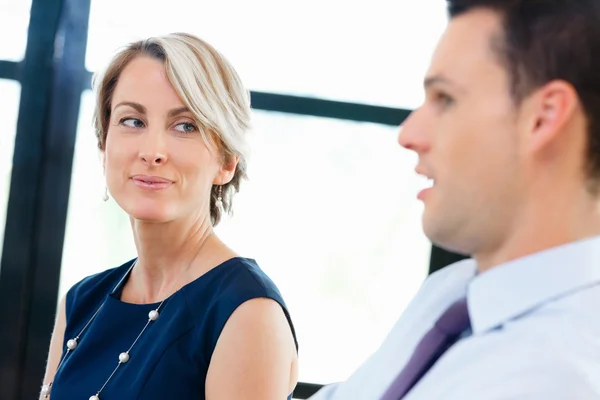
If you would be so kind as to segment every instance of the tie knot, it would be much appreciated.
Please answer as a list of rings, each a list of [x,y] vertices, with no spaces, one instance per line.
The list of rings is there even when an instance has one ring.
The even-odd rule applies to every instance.
[[[435,326],[444,333],[448,335],[458,335],[470,327],[470,322],[467,303],[467,298],[462,298],[451,305],[441,316],[436,322]]]

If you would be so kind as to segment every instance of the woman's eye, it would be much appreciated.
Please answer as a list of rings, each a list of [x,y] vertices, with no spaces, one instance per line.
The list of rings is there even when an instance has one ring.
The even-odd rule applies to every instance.
[[[144,125],[142,121],[138,119],[134,118],[124,118],[119,122],[123,125],[132,128],[143,128]]]
[[[187,133],[195,132],[197,129],[195,125],[190,123],[180,123],[176,125],[176,130],[180,132]]]

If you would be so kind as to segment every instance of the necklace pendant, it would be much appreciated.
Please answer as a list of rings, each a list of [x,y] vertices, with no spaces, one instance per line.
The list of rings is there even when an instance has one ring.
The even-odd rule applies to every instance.
[[[76,349],[78,344],[77,341],[76,337],[75,339],[72,339],[68,340],[67,344],[67,348],[72,351]]]
[[[157,320],[159,316],[159,312],[157,310],[153,310],[149,312],[148,316],[150,321],[155,321]]]
[[[50,385],[43,385],[41,391],[41,395],[45,398],[47,398],[50,392]]]
[[[100,400],[99,396],[98,395],[94,395],[90,397],[89,400]]]
[[[130,357],[128,353],[126,352],[121,352],[119,356],[119,363],[124,364],[128,362]]]

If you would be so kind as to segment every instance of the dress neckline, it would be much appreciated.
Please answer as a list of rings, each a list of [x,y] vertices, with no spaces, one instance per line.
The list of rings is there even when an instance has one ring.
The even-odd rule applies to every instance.
[[[125,274],[120,281],[120,282],[107,296],[108,298],[126,306],[144,308],[149,308],[147,309],[155,308],[162,302],[167,302],[180,292],[188,289],[209,278],[220,270],[231,264],[235,261],[247,261],[254,262],[254,260],[238,256],[235,256],[221,263],[207,271],[195,279],[182,286],[181,288],[164,299],[153,303],[134,303],[123,301],[121,299],[121,294],[125,284],[129,278],[134,265],[138,258],[134,258],[123,266],[126,270]]]

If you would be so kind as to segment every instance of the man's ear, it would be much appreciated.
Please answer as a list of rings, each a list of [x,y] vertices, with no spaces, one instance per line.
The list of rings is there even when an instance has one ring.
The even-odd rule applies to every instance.
[[[526,122],[527,135],[526,140],[526,147],[529,152],[537,152],[555,144],[561,137],[567,125],[571,122],[579,103],[579,99],[576,91],[570,83],[560,80],[555,80],[548,83],[537,90],[525,100],[524,108],[527,113]]]

